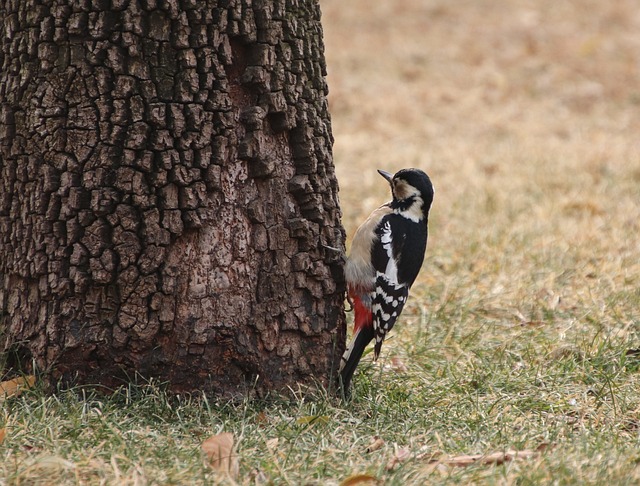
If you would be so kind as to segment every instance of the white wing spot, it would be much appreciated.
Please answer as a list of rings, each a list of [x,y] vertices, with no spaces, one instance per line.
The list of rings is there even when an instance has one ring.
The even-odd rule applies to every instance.
[[[382,229],[381,242],[388,256],[388,260],[384,275],[388,282],[394,286],[398,286],[398,277],[397,275],[398,271],[396,263],[393,257],[392,236],[391,226],[388,220]]]

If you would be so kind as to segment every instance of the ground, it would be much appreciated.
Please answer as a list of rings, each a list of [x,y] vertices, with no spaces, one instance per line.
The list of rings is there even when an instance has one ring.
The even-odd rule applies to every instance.
[[[388,198],[388,187],[375,171],[417,166],[429,172],[436,189],[426,261],[403,314],[375,365],[367,355],[355,377],[354,399],[346,404],[326,394],[298,393],[297,400],[225,404],[194,397],[172,397],[157,383],[122,389],[109,398],[78,389],[49,398],[36,389],[0,403],[0,483],[210,484],[225,477],[205,464],[200,445],[206,438],[223,430],[234,434],[240,471],[235,481],[242,484],[358,484],[375,477],[381,484],[480,483],[633,484],[640,480],[640,152],[640,12],[635,1],[469,0],[322,0],[335,155],[345,227],[349,236],[370,211]],[[461,455],[488,454],[512,449],[528,452],[522,460],[457,467]],[[377,435],[379,450],[365,452]]]

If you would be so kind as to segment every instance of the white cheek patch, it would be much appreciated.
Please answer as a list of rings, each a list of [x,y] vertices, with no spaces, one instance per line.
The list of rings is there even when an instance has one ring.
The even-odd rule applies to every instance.
[[[408,208],[404,209],[396,209],[395,212],[415,223],[422,221],[424,217],[423,210],[424,201],[422,199],[420,191],[413,186],[402,180],[397,180],[393,187],[393,192],[396,199],[400,201],[407,200],[412,197],[414,199]]]
[[[424,217],[423,208],[423,202],[422,197],[416,196],[414,201],[408,209],[402,210],[396,210],[396,213],[399,214],[405,218],[410,220],[415,223],[422,221]]]
[[[393,189],[394,195],[395,193],[396,198],[400,200],[408,198],[414,195],[419,195],[419,191],[411,185],[401,180],[397,180],[394,185]]]

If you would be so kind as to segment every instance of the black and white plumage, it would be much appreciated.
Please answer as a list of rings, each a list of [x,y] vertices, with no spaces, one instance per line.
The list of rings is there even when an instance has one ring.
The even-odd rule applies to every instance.
[[[376,209],[355,233],[345,270],[349,298],[353,305],[355,313],[353,338],[342,358],[340,369],[343,390],[348,393],[352,376],[368,343],[375,338],[374,359],[378,358],[385,336],[392,328],[400,315],[409,295],[409,291],[421,268],[426,248],[428,232],[427,228],[429,211],[433,200],[434,191],[429,176],[419,169],[404,169],[392,175],[384,171],[377,171],[390,183],[393,197],[391,201]]]

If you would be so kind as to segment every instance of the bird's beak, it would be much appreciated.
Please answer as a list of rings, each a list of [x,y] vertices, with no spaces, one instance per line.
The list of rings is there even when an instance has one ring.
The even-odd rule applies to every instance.
[[[394,175],[390,173],[383,170],[378,170],[378,173],[383,177],[390,183],[391,183],[393,176]]]

